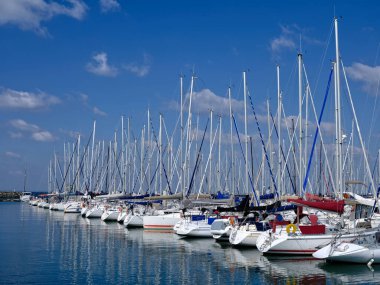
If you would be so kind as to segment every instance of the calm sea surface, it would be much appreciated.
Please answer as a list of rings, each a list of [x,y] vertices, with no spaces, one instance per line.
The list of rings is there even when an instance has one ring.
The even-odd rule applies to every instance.
[[[366,265],[333,265],[309,258],[279,258],[262,256],[256,249],[237,249],[217,243],[210,239],[179,239],[175,234],[169,233],[149,232],[142,230],[128,230],[116,223],[108,224],[99,220],[89,220],[75,214],[64,214],[30,206],[23,203],[0,203],[0,284],[7,284],[348,284],[380,284],[380,266],[374,266],[374,271],[369,270]]]

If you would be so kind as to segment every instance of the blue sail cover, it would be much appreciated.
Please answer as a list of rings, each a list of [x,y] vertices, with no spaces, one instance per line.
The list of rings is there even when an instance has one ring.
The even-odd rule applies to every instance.
[[[274,193],[272,193],[268,194],[260,195],[260,200],[273,199],[274,199],[275,195]]]

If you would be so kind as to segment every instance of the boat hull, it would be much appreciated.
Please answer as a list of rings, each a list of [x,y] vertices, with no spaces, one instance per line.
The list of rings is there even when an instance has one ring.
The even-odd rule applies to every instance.
[[[131,227],[135,227],[142,228],[143,226],[143,217],[139,215],[135,215],[131,213],[125,217],[124,222],[123,221],[124,226],[129,228]]]
[[[149,230],[173,230],[174,227],[181,219],[180,213],[172,213],[174,214],[169,214],[153,216],[143,216],[143,228]]]

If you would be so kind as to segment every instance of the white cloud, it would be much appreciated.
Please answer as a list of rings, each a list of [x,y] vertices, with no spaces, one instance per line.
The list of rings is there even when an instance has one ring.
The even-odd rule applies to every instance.
[[[86,67],[87,71],[97,75],[102,76],[112,77],[116,76],[118,72],[117,68],[108,64],[108,57],[106,53],[105,52],[101,52],[93,56],[93,61],[88,63],[87,63]]]
[[[10,120],[11,127],[12,126],[17,129],[21,131],[32,132],[36,132],[40,130],[40,129],[37,125],[28,123],[25,121],[21,119]]]
[[[271,42],[271,50],[275,52],[277,52],[283,49],[291,49],[289,50],[295,49],[296,46],[294,41],[289,37],[284,35],[282,35],[278,37],[273,39]]]
[[[21,119],[17,119],[9,121],[9,124],[13,127],[19,131],[17,133],[11,132],[10,134],[12,138],[16,138],[23,137],[23,133],[31,134],[30,135],[30,137],[34,140],[42,142],[46,142],[53,141],[56,139],[54,135],[47,131],[42,129],[38,126],[34,124],[29,123]]]
[[[55,139],[55,138],[50,132],[46,131],[39,131],[34,133],[33,133],[31,137],[35,140],[37,141],[46,142],[54,141]]]
[[[80,20],[85,16],[87,8],[86,4],[81,0],[52,1],[42,0],[2,0],[0,3],[0,25],[14,25],[23,30],[31,30],[41,35],[47,35],[47,29],[41,24],[50,20],[54,17],[61,15],[67,16],[75,19]]]
[[[193,93],[192,102],[192,108],[194,112],[204,113],[208,113],[211,108],[215,114],[224,115],[229,114],[229,101],[228,97],[222,97],[218,96],[209,89],[204,89],[200,91]],[[239,101],[234,99],[231,99],[232,108],[234,112],[240,112],[244,110],[244,105],[243,101]]]
[[[12,158],[19,158],[21,157],[20,154],[10,151],[6,151],[8,152],[5,152],[5,155]]]
[[[61,102],[60,99],[54,96],[48,95],[42,92],[37,93],[33,93],[24,91],[18,91],[10,89],[2,89],[0,95],[0,108],[23,109],[38,109],[50,106],[51,105],[59,104]]]
[[[93,113],[97,115],[104,116],[108,115],[107,114],[107,113],[103,111],[96,107],[93,107]]]
[[[229,115],[229,101],[228,97],[222,97],[217,95],[209,89],[204,89],[198,92],[193,92],[192,99],[192,112],[198,113],[209,114],[211,108],[215,114],[222,115]],[[231,99],[232,111],[235,112],[243,112],[244,108],[244,102],[235,99]],[[183,108],[183,112],[188,112],[189,94],[186,94],[186,102]],[[176,102],[171,102],[170,104],[171,108],[176,110],[180,110],[180,105]]]
[[[368,93],[372,95],[377,95],[378,91],[380,76],[380,66],[376,66],[374,67],[370,66],[360,63],[353,63],[351,67],[346,67],[346,70],[349,77],[354,80],[362,83],[363,85],[363,89]]]
[[[308,36],[309,30],[304,28],[300,28],[296,23],[291,25],[285,25],[287,26],[282,25],[280,26],[281,30],[281,34],[270,41],[270,48],[273,53],[278,53],[284,50],[296,50],[298,43],[301,38],[301,43],[306,43],[312,45],[323,45],[324,43],[317,39]]]
[[[100,0],[100,3],[101,11],[104,12],[114,11],[120,9],[120,5],[118,1],[116,0]]]
[[[60,132],[72,138],[73,138],[77,139],[79,135],[82,137],[84,136],[81,132],[72,130],[59,129]]]
[[[147,75],[150,71],[151,65],[151,58],[148,54],[144,54],[143,57],[143,63],[139,65],[140,64],[132,63],[128,64],[123,66],[126,70],[134,74],[139,77],[143,77]]]

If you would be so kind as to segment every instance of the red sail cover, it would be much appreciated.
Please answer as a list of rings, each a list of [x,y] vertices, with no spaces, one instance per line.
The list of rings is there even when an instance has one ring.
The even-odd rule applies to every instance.
[[[300,199],[288,199],[287,201],[294,204],[302,206],[306,206],[323,210],[340,213],[341,215],[344,211],[344,200],[330,200],[312,201],[308,201],[298,198]]]

